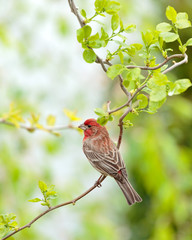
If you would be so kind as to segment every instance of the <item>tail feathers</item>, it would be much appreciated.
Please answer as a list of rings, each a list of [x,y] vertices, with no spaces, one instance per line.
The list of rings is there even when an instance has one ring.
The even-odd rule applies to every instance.
[[[135,203],[136,202],[141,202],[142,200],[142,199],[139,195],[134,189],[131,184],[127,179],[125,179],[121,182],[117,180],[116,181],[121,189],[129,205],[131,205]]]

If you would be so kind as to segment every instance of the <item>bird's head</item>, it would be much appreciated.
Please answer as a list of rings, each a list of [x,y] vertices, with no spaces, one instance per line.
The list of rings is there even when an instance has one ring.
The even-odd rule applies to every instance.
[[[97,122],[95,119],[87,119],[84,123],[78,126],[78,127],[84,131],[84,140],[89,137],[92,137],[97,135],[101,133],[102,132],[104,132],[100,130],[105,129],[104,131],[106,131],[105,127],[103,127],[98,123]]]

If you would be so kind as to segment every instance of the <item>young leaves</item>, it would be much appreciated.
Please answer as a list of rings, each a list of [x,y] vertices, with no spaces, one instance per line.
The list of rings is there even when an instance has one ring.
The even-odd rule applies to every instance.
[[[72,111],[68,109],[64,108],[66,109],[63,109],[64,114],[67,116],[70,122],[76,121],[80,121],[82,119],[80,118],[76,115],[78,113],[76,111]]]
[[[111,20],[111,27],[114,32],[117,28],[118,28],[120,23],[120,19],[118,14],[113,14]]]
[[[84,59],[87,63],[91,63],[95,62],[96,58],[96,54],[95,53],[92,49],[86,49],[85,51],[84,49],[83,56]]]
[[[121,64],[116,64],[111,66],[110,66],[107,71],[107,76],[113,80],[116,76],[120,75],[123,71],[127,70],[125,66]]]
[[[18,128],[20,127],[20,123],[24,123],[25,121],[22,116],[21,114],[21,110],[20,109],[16,107],[14,103],[11,103],[9,107],[9,112],[2,114],[2,117],[1,118],[6,121],[8,121],[14,125],[14,126]]]
[[[144,94],[140,94],[137,96],[137,100],[139,100],[139,104],[138,109],[142,109],[146,108],[148,104],[148,100],[147,96],[144,95]]]
[[[42,207],[43,206],[47,206],[49,208],[51,207],[50,200],[57,198],[57,194],[55,190],[54,192],[54,185],[52,185],[48,186],[45,182],[41,181],[39,181],[39,187],[43,195],[43,196],[42,200],[41,198],[35,198],[28,201],[33,202],[41,202]]]
[[[94,111],[99,117],[98,116],[97,122],[101,125],[103,126],[104,125],[109,121],[112,121],[113,120],[113,116],[112,115],[107,113],[107,112],[100,108],[96,108]]]
[[[180,94],[185,91],[191,86],[192,86],[192,84],[189,79],[181,79],[179,80],[178,80],[173,83],[172,82],[169,84],[170,88],[168,94],[169,96],[176,95]]]
[[[118,64],[108,64],[110,65],[107,70],[107,76],[113,80],[115,78],[121,74],[123,81],[123,85],[131,91],[135,92],[140,86],[147,83],[147,87],[144,91],[149,94],[149,98],[144,94],[137,95],[137,98],[139,105],[137,109],[145,109],[148,105],[148,112],[153,113],[164,103],[168,95],[179,94],[192,85],[188,79],[182,79],[173,83],[169,81],[165,74],[160,73],[169,65],[164,65],[156,71],[148,73],[148,76],[153,76],[148,79],[148,77],[144,80],[140,67],[129,68],[129,64],[137,65],[133,63],[133,57],[137,56],[143,58],[144,62],[143,66],[150,67],[157,67],[156,56],[154,56],[154,50],[159,50],[164,58],[167,59],[169,51],[174,51],[170,48],[164,50],[164,43],[169,43],[177,41],[179,49],[183,54],[187,51],[187,47],[192,45],[192,38],[188,39],[183,45],[179,34],[180,29],[191,27],[191,22],[189,21],[187,13],[178,13],[173,7],[168,6],[166,10],[166,17],[171,22],[162,22],[157,25],[155,30],[149,30],[142,34],[143,44],[134,43],[129,45],[127,43],[127,37],[125,33],[131,33],[136,30],[136,26],[134,24],[124,25],[119,15],[120,5],[117,1],[107,0],[95,0],[95,13],[91,18],[87,18],[85,10],[81,10],[81,14],[85,19],[85,23],[90,23],[99,15],[104,17],[107,14],[111,15],[111,33],[106,32],[105,28],[101,26],[101,33],[97,32],[92,35],[92,27],[87,25],[77,31],[77,38],[84,48],[83,57],[86,62],[91,63],[96,62],[97,56],[94,49],[107,46],[108,42],[115,42],[118,46],[113,53],[108,48],[107,51],[106,62],[109,62],[117,56],[120,63],[116,62]],[[95,109],[95,113],[99,116],[98,121],[102,124],[104,124],[111,119],[110,115],[102,109]]]
[[[173,22],[174,24],[176,21],[177,13],[175,9],[173,7],[169,6],[168,6],[166,10],[166,16],[168,19],[169,20]]]
[[[14,220],[16,219],[16,215],[12,213],[8,214],[1,214],[0,217],[0,238],[4,237],[6,235],[11,231],[19,229],[18,228],[18,223]]]

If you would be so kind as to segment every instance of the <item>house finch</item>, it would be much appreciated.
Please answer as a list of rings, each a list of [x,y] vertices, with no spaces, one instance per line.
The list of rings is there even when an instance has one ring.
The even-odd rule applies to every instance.
[[[95,119],[89,119],[79,126],[84,132],[83,147],[83,151],[93,167],[97,170],[103,175],[106,176],[108,175],[114,178],[121,189],[129,205],[131,205],[136,202],[140,202],[143,200],[134,189],[128,180],[125,164],[121,156],[119,151],[116,146],[110,138],[108,133],[105,127],[98,124]]]

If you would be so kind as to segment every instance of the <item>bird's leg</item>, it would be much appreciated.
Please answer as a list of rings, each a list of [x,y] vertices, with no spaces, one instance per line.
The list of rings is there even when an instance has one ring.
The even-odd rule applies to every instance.
[[[97,181],[95,182],[95,186],[99,187],[100,188],[102,186],[101,183],[106,177],[107,176],[101,175]]]

